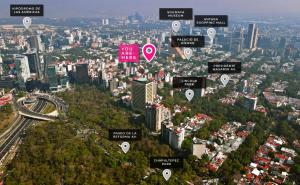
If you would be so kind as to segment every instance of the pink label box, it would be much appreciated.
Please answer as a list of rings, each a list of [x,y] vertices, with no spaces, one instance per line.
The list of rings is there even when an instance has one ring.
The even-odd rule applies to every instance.
[[[119,47],[118,58],[119,62],[140,62],[139,45],[137,44],[127,44],[123,43],[119,45]]]

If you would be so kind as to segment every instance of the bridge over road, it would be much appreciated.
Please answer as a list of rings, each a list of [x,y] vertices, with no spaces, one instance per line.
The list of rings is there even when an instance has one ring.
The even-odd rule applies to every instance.
[[[61,99],[57,97],[42,93],[36,93],[32,95],[35,97],[35,98],[45,100],[54,104],[55,105],[57,110],[55,111],[53,111],[57,113],[55,114],[51,114],[53,113],[48,114],[44,114],[37,112],[35,112],[31,110],[26,107],[24,102],[26,99],[27,98],[23,97],[17,100],[16,104],[20,115],[30,118],[38,120],[47,121],[53,121],[58,118],[58,116],[57,111],[63,112],[66,113],[67,109],[67,107],[64,101]]]

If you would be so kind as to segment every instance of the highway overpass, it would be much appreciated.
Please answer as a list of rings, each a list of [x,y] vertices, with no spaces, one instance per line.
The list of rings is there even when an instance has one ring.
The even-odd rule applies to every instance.
[[[20,115],[21,115],[25,117],[34,119],[38,120],[47,121],[53,121],[58,118],[58,116],[52,115],[48,115],[37,112],[34,111],[27,108],[24,103],[25,97],[18,99],[16,103]],[[67,111],[67,107],[64,101],[59,98],[46,94],[40,93],[36,93],[32,95],[38,99],[40,99],[45,100],[52,103],[56,106],[56,109],[62,112],[66,112]]]

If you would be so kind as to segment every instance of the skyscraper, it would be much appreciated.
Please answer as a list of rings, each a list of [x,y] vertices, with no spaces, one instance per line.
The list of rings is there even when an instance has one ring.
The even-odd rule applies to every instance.
[[[181,34],[184,35],[192,35],[193,31],[193,21],[184,21],[181,25]]]
[[[2,58],[0,54],[0,76],[3,75],[3,65],[2,67],[3,63]]]
[[[102,19],[102,25],[109,25],[109,19]]]
[[[251,48],[257,48],[258,36],[259,35],[258,32],[259,30],[257,26],[254,31],[254,38],[253,47]]]
[[[164,43],[165,43],[166,39],[166,32],[162,32],[161,35],[161,42]]]
[[[29,38],[30,47],[31,49],[35,48],[38,52],[43,51],[43,47],[41,39],[42,38],[38,35],[34,35]]]
[[[244,41],[244,31],[241,27],[240,29],[238,29],[232,33],[232,35],[230,45],[230,51],[234,53],[238,53],[243,49]]]
[[[146,107],[146,103],[151,103],[153,102],[155,97],[154,98],[155,87],[153,83],[154,82],[148,82],[147,79],[143,78],[139,78],[139,79],[133,81],[132,84],[132,106],[134,110],[143,111],[145,111]]]
[[[255,24],[249,24],[247,36],[245,46],[248,49],[252,49],[256,48],[257,44],[258,36],[258,29]]]
[[[256,110],[257,105],[258,101],[258,98],[254,96],[248,95],[246,96],[244,96],[243,103],[244,107],[249,110]]]
[[[28,62],[28,58],[24,55],[14,55],[16,67],[17,77],[19,84],[21,87],[25,87],[25,83],[30,76],[30,71]]]
[[[205,95],[206,90],[207,82],[206,78],[202,77],[201,80],[200,84],[201,82],[201,88],[198,88],[194,90],[195,96],[196,97],[197,96],[204,97]]]
[[[146,127],[150,129],[152,131],[157,132],[161,130],[161,125],[163,121],[170,121],[171,117],[171,113],[170,109],[166,108],[161,104],[154,103],[156,104],[148,104],[147,103],[145,116],[146,120]]]
[[[280,40],[279,45],[278,43],[278,48],[285,49],[287,44],[287,39],[285,37],[281,37]]]
[[[47,68],[47,81],[49,85],[50,90],[52,91],[56,91],[58,87],[58,81],[56,72],[55,65],[48,65]]]
[[[32,73],[36,74],[37,78],[40,78],[41,76],[41,71],[40,60],[38,54],[36,50],[31,50],[33,51],[23,54],[27,56],[29,65],[30,73]]]
[[[86,63],[82,63],[80,64],[76,64],[75,82],[78,83],[82,84],[87,83],[89,83],[88,67],[88,64]]]

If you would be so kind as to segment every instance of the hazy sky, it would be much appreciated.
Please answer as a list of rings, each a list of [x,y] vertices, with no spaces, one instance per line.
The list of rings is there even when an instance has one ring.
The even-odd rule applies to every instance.
[[[0,0],[0,17],[9,17],[9,4],[22,4],[37,3],[44,4],[45,17],[88,17],[111,16],[128,15],[135,12],[139,12],[143,15],[158,15],[158,9],[162,7],[168,8],[177,7],[193,8],[196,15],[197,14],[217,14],[240,15],[284,15],[300,15],[300,0]]]

